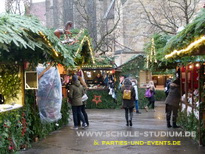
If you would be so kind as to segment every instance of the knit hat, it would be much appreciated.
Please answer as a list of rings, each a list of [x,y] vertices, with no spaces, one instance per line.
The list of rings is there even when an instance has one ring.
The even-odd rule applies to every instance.
[[[178,85],[180,85],[180,81],[181,80],[177,79],[172,82]]]
[[[72,81],[77,81],[78,80],[78,76],[77,75],[73,75],[72,77]]]
[[[132,85],[131,81],[129,80],[131,79],[126,78],[124,81],[124,85],[127,86],[128,86]]]

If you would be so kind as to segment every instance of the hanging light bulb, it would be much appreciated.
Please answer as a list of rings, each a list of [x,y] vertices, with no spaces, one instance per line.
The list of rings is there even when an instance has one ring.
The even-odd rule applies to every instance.
[[[192,69],[194,67],[191,65],[189,65],[189,69]]]
[[[201,64],[197,63],[194,65],[198,68],[201,66],[199,65]]]

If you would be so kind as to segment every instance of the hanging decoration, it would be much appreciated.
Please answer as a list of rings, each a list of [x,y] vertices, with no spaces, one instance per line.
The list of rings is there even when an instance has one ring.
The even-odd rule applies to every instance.
[[[94,65],[95,63],[93,52],[89,38],[86,36],[84,36],[84,37],[80,43],[80,45],[75,55],[76,57],[80,51],[81,50],[84,43],[85,42],[89,43],[88,44],[89,51],[91,56],[92,62]]]
[[[58,57],[58,53],[57,52],[52,46],[50,41],[46,38],[45,34],[41,31],[39,33],[40,35],[44,40],[47,44],[52,50],[54,53],[56,57]]]
[[[192,52],[193,48],[197,48],[195,47],[198,46],[203,43],[205,42],[205,36],[202,36],[202,37],[191,43],[185,48],[180,50],[175,50],[169,54],[165,55],[166,60],[167,59],[172,58],[176,56],[178,56],[182,54],[187,54]]]
[[[146,58],[146,68],[148,69],[149,68],[149,64],[156,63],[157,63],[156,55],[156,51],[154,38],[152,38],[151,41],[151,47],[150,45],[149,50],[150,48],[149,53]]]
[[[151,52],[151,59],[150,57],[151,63],[153,59],[155,63],[157,63],[156,56],[156,52],[155,45],[154,38],[152,38]]]
[[[147,55],[146,60],[146,67],[148,70],[149,66],[149,55]]]
[[[36,99],[38,106],[39,110],[39,114],[42,122],[49,123],[51,123],[59,120],[63,116],[61,116],[62,96],[62,89],[61,84],[60,75],[57,68],[53,67],[49,67],[45,72],[44,71],[45,69],[45,67],[39,67],[41,66],[37,67],[37,71],[40,77],[41,72],[44,72],[45,73],[43,74],[39,80],[39,87],[36,96],[37,99]]]

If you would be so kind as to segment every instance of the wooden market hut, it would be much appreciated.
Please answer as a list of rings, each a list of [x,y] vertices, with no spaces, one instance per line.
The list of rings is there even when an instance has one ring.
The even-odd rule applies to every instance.
[[[144,49],[146,54],[145,65],[147,71],[148,69],[151,73],[151,79],[155,84],[156,88],[160,90],[164,90],[164,88],[166,85],[166,81],[169,79],[173,78],[173,75],[175,71],[176,65],[177,67],[177,62],[173,61],[172,62],[164,60],[164,47],[168,42],[171,37],[170,35],[161,33],[159,35],[158,33],[152,35],[150,41],[147,42]]]
[[[184,30],[180,32],[170,40],[164,49],[165,53],[165,57],[167,61],[178,61],[178,66],[176,69],[176,73],[179,78],[180,76],[181,84],[181,93],[182,97],[180,117],[180,121],[183,126],[186,130],[192,131],[196,131],[197,136],[196,137],[200,145],[205,145],[205,86],[205,30],[204,26],[205,14],[205,9],[202,9],[198,16],[193,20],[193,22],[186,26]]]
[[[95,60],[94,55],[92,48],[91,40],[88,34],[87,30],[83,29],[72,29],[70,32],[72,36],[71,37],[74,41],[71,43],[65,44],[66,47],[72,52],[75,57],[74,60],[76,67],[67,67],[66,65],[58,64],[58,68],[63,81],[62,87],[63,95],[64,98],[67,98],[67,93],[66,86],[65,86],[69,81],[69,77],[72,73],[74,70],[78,70],[82,71],[82,68],[86,65],[93,65],[95,64]],[[62,37],[64,36],[61,36],[59,42],[61,39],[61,43],[65,38]],[[81,78],[80,80],[82,80]]]
[[[82,66],[82,70],[84,77],[86,83],[88,87],[87,92],[88,98],[86,107],[92,109],[96,108],[101,109],[107,109],[116,108],[116,97],[113,95],[116,95],[116,92],[114,92],[114,88],[108,82],[112,80],[113,86],[116,86],[115,81],[116,83],[115,68],[113,65],[105,64],[96,64],[94,65],[84,65]],[[101,82],[95,82],[98,75],[99,78],[101,78]],[[112,87],[112,90],[110,88]]]
[[[115,93],[114,88],[116,85],[116,68],[114,64],[114,59],[106,56],[100,56],[95,59],[95,63],[83,65],[81,66],[83,76],[88,87],[87,92],[88,98],[86,107],[89,108],[108,109],[117,107],[116,106],[116,91]],[[102,82],[97,82],[97,81],[101,81]],[[109,83],[110,80],[110,85]]]
[[[135,54],[137,55],[133,55],[133,57],[123,64],[117,67],[116,70],[118,73],[119,71],[118,76],[124,75],[128,77],[128,76],[130,77],[137,78],[138,80],[138,86],[141,87],[146,87],[146,85],[151,79],[151,72],[147,70],[144,69],[145,62],[144,64],[145,59],[145,55],[143,54]]]
[[[83,64],[82,69],[86,83],[87,83],[88,87],[90,87],[90,89],[96,89],[91,87],[95,87],[96,85],[94,82],[94,80],[98,73],[99,74],[102,76],[107,75],[112,75],[110,74],[114,75],[115,73],[115,67],[114,69],[113,65],[84,65]],[[96,87],[98,89],[101,87]]]
[[[42,26],[36,18],[32,17],[8,14],[0,14],[0,86],[1,102],[0,121],[0,132],[1,136],[0,141],[0,153],[7,153],[16,151],[23,148],[27,148],[34,139],[42,138],[49,134],[50,132],[59,128],[68,123],[68,112],[69,108],[67,103],[63,103],[61,109],[62,117],[58,122],[47,125],[41,123],[35,100],[35,91],[31,90],[25,92],[25,79],[24,74],[27,68],[26,64],[30,64],[29,71],[34,69],[39,63],[46,63],[57,64],[59,63],[65,66],[74,66],[74,58],[73,53],[60,43],[51,30],[49,30]]]

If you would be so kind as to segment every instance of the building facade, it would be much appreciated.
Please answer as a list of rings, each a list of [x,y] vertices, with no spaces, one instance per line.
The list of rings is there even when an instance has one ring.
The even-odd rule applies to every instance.
[[[109,56],[115,56],[115,62],[117,66],[119,66],[126,62],[136,54],[142,54],[144,45],[146,41],[148,41],[149,37],[153,32],[148,22],[141,20],[145,15],[145,13],[142,6],[138,0],[76,0],[45,0],[45,2],[40,2],[45,4],[45,6],[41,5],[42,10],[46,10],[44,14],[42,12],[44,11],[37,11],[37,9],[33,12],[31,11],[32,14],[37,14],[36,11],[41,12],[41,16],[45,16],[40,18],[47,27],[54,28],[63,28],[67,21],[72,21],[74,25],[74,28],[87,28],[92,38],[95,52],[100,53],[109,53]],[[142,0],[143,3],[146,8],[151,9],[156,8],[160,1],[152,0]],[[202,8],[204,2],[202,0],[197,4],[198,9]],[[40,6],[38,3],[32,4],[31,10],[35,9],[35,5]],[[44,18],[46,19],[44,22]]]

